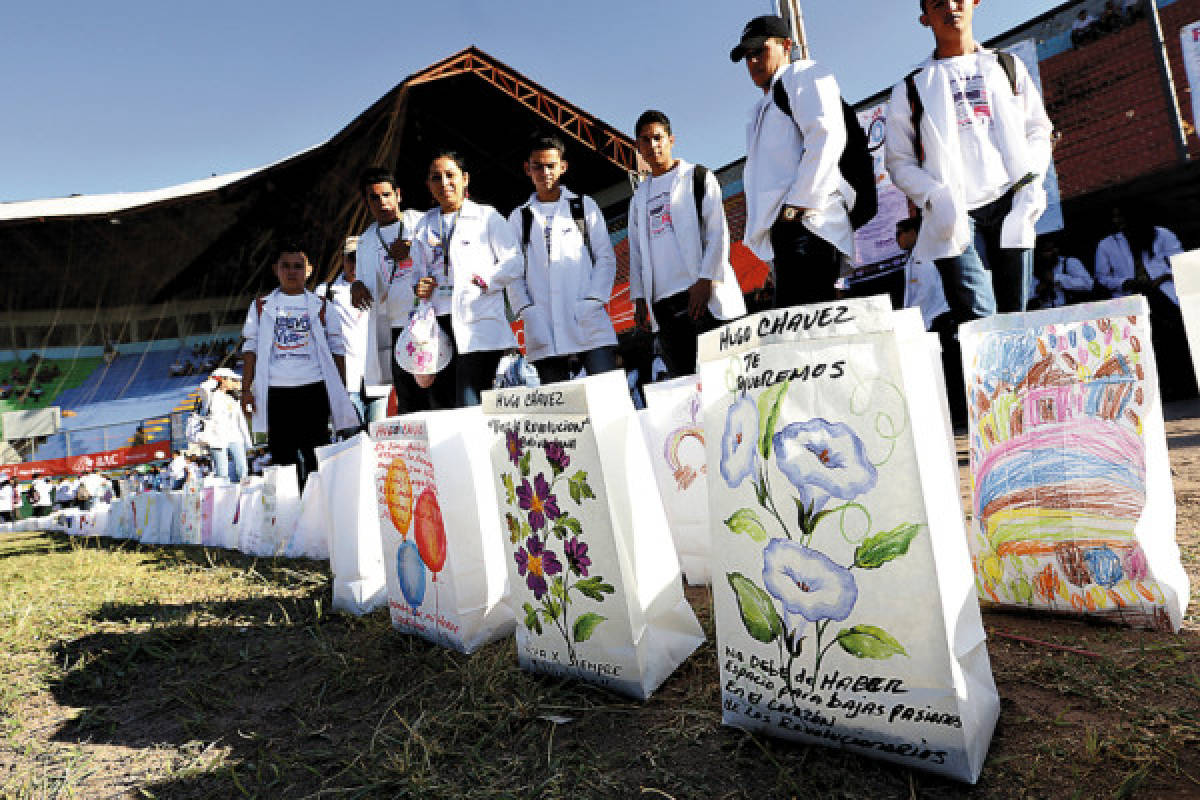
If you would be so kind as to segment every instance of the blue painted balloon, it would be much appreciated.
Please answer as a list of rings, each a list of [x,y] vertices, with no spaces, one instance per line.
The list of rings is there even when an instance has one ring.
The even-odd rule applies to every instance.
[[[1082,555],[1095,583],[1107,587],[1113,586],[1124,577],[1120,557],[1111,549],[1107,547],[1086,548]]]
[[[426,568],[421,559],[416,545],[410,541],[403,541],[398,549],[396,567],[401,590],[407,603],[414,608],[422,604],[426,591]]]

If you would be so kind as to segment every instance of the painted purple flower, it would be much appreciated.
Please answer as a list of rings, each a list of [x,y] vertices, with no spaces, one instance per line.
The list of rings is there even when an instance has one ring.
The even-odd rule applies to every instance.
[[[586,577],[592,562],[588,554],[588,545],[580,541],[576,535],[565,541],[564,549],[570,570],[578,576]]]
[[[530,536],[525,543],[514,555],[519,574],[526,578],[527,587],[533,592],[536,600],[540,600],[549,588],[545,578],[562,572],[562,566],[554,552],[546,549],[536,536]]]
[[[759,416],[756,404],[748,395],[744,394],[729,407],[721,441],[721,452],[720,471],[730,488],[736,488],[746,478],[752,475],[757,463],[757,449],[759,430]]]
[[[843,423],[830,423],[818,417],[806,422],[788,424],[772,438],[778,467],[799,492],[801,504],[815,511],[821,510],[831,496],[849,501],[873,488],[878,478],[877,469],[869,462],[863,443],[851,428]]]
[[[556,441],[552,442],[547,442],[544,447],[547,460],[552,466],[556,473],[565,470],[569,465],[571,460],[565,449],[564,445],[561,442]]]
[[[509,460],[513,463],[514,466],[519,466],[519,462],[522,455],[522,450],[519,435],[515,430],[510,430],[506,432],[506,440],[505,442]]]
[[[407,353],[411,356],[417,351],[413,343],[411,341],[407,343],[406,348]]]
[[[532,488],[527,478],[523,479],[521,485],[516,491],[520,508],[529,511],[529,524],[534,531],[540,530],[545,526],[547,517],[552,521],[562,515],[558,507],[556,497],[550,492],[550,488],[545,479],[543,473],[538,473],[535,477]]]
[[[841,621],[848,617],[856,603],[858,592],[856,583],[850,570],[834,562],[822,553],[786,539],[773,539],[764,550],[763,580],[766,590],[783,604],[785,627],[797,636],[808,623],[827,619]]]

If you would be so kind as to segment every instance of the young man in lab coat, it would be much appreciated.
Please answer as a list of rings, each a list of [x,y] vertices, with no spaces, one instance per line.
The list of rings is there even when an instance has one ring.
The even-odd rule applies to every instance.
[[[854,254],[854,235],[847,208],[853,206],[854,193],[839,169],[839,161],[846,146],[847,136],[839,86],[831,73],[811,60],[791,61],[792,41],[786,20],[777,16],[760,16],[748,22],[730,56],[735,63],[744,59],[750,78],[763,94],[751,111],[747,131],[747,157],[744,170],[746,209],[745,245],[761,259],[774,264],[776,308],[835,300],[835,283],[840,276],[843,258]],[[790,115],[775,102],[775,83],[782,82],[790,107]]]
[[[712,172],[673,156],[674,138],[668,117],[660,111],[648,110],[634,124],[638,151],[651,169],[651,175],[641,182],[631,198],[628,216],[630,251],[630,296],[635,305],[635,323],[643,330],[657,325],[659,342],[670,374],[675,377],[696,373],[697,336],[716,327],[720,322],[745,315],[745,304],[729,259],[730,238],[719,184]]]
[[[946,298],[958,324],[999,312],[1023,311],[1027,305],[1036,223],[1047,205],[1043,182],[1050,165],[1052,127],[1038,90],[1023,63],[984,48],[973,39],[972,17],[981,0],[920,0],[920,22],[932,30],[936,48],[914,73],[894,86],[889,103],[886,165],[892,179],[924,218],[913,256],[934,261],[942,277]]]
[[[568,167],[563,142],[555,137],[543,136],[533,139],[524,169],[535,190],[526,202],[513,211],[508,219],[521,245],[525,266],[523,278],[508,288],[510,304],[523,321],[527,358],[533,363],[543,384],[568,380],[568,358],[576,355],[589,376],[616,369],[616,335],[606,307],[616,274],[616,260],[604,217],[591,197],[576,195],[560,183]]]

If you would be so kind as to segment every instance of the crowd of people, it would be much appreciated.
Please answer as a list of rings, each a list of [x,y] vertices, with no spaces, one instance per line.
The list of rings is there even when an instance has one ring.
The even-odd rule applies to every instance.
[[[1114,33],[1130,25],[1145,15],[1144,0],[1107,0],[1099,16],[1090,13],[1086,8],[1081,9],[1071,28],[1071,39],[1073,47],[1078,48],[1105,35]]]
[[[16,401],[31,400],[39,400],[44,396],[45,386],[60,378],[62,374],[61,367],[55,362],[46,360],[39,354],[34,353],[24,360],[13,365],[6,376],[0,376],[0,400],[12,400]]]
[[[186,377],[209,374],[220,366],[230,366],[238,361],[237,342],[233,337],[219,340],[197,343],[190,350],[190,356],[181,353],[168,368],[168,376],[173,377]]]
[[[365,170],[356,187],[372,222],[345,243],[337,276],[309,292],[313,266],[300,240],[277,241],[272,267],[279,288],[252,302],[242,328],[242,376],[221,367],[233,342],[216,342],[192,352],[212,373],[199,407],[202,424],[194,441],[207,447],[214,474],[235,481],[246,475],[251,436],[244,415],[266,436],[271,464],[298,466],[302,483],[316,467],[315,447],[364,427],[368,378],[391,381],[399,414],[476,405],[517,343],[510,321],[522,320],[527,361],[542,384],[623,368],[644,380],[695,372],[697,336],[748,312],[730,261],[730,235],[718,182],[710,170],[678,156],[670,118],[652,108],[639,115],[632,134],[648,170],[629,203],[630,287],[639,347],[620,346],[608,310],[617,262],[604,218],[594,199],[568,189],[566,148],[556,136],[535,133],[522,156],[530,194],[507,215],[470,197],[471,167],[457,151],[436,148],[426,163],[424,181],[436,204],[426,212],[405,208],[396,176],[383,166]],[[957,326],[990,314],[1056,306],[1098,291],[1147,294],[1156,318],[1177,307],[1167,257],[1180,250],[1176,237],[1127,213],[1114,216],[1115,232],[1097,247],[1094,273],[1047,241],[1035,250],[1035,226],[1046,206],[1045,178],[1051,164],[1052,125],[1035,82],[1021,61],[975,42],[972,17],[979,0],[920,0],[919,22],[931,31],[935,47],[930,56],[892,88],[884,162],[893,183],[908,197],[910,216],[897,227],[897,240],[909,254],[902,301],[921,308],[928,327],[942,335],[948,354],[955,354]],[[876,212],[875,184],[865,140],[830,70],[807,58],[796,58],[788,24],[779,16],[759,16],[747,23],[731,53],[761,94],[747,125],[745,246],[772,268],[766,294],[755,297],[755,309],[832,301],[844,295],[840,278],[854,253],[854,232]],[[867,158],[867,179],[855,165]],[[956,371],[947,383],[961,392]]]
[[[527,357],[543,383],[569,378],[574,362],[588,375],[618,368],[617,337],[607,309],[617,267],[604,220],[595,202],[566,188],[569,166],[561,140],[540,134],[530,141],[521,166],[532,191],[507,217],[470,197],[471,168],[457,152],[437,149],[426,163],[425,183],[437,205],[428,211],[404,210],[396,176],[382,167],[365,171],[358,187],[373,222],[344,248],[342,271],[315,294],[305,289],[313,268],[300,243],[280,243],[273,266],[280,287],[251,305],[244,325],[242,405],[266,434],[274,464],[299,464],[302,476],[316,467],[314,448],[328,440],[330,416],[334,432],[360,427],[368,360],[385,353],[400,413],[478,404],[482,391],[493,386],[501,359],[517,345],[508,315],[522,320]],[[933,32],[935,53],[892,89],[886,161],[892,180],[910,199],[912,258],[931,264],[930,280],[941,284],[949,329],[992,313],[1024,310],[1034,290],[1034,226],[1045,207],[1044,179],[1050,165],[1052,127],[1035,83],[1022,63],[974,41],[972,0],[920,0],[920,22]],[[767,305],[779,307],[836,300],[844,265],[854,252],[854,230],[875,212],[873,173],[856,183],[855,156],[869,157],[832,72],[809,59],[795,59],[788,24],[779,16],[760,16],[747,23],[729,57],[744,66],[762,97],[750,113],[744,174],[747,248],[773,268]],[[679,157],[668,115],[651,108],[639,116],[633,130],[637,148],[651,172],[634,191],[629,207],[630,291],[638,330],[654,332],[668,376],[694,373],[697,335],[747,312],[729,257],[730,236],[717,180],[709,170]]]

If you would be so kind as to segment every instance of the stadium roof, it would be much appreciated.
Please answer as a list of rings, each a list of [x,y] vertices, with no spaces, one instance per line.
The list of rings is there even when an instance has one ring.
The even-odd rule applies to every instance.
[[[281,234],[299,234],[321,273],[329,270],[345,236],[362,231],[369,219],[357,192],[356,179],[365,167],[380,164],[394,168],[407,207],[425,208],[432,204],[423,179],[431,151],[445,146],[465,155],[471,175],[471,196],[506,213],[530,194],[530,184],[522,169],[525,145],[533,131],[555,131],[566,143],[570,170],[566,181],[573,189],[593,194],[623,182],[638,165],[633,140],[473,46],[407,77],[328,141],[268,166],[146,192],[81,196],[0,204],[0,275],[6,276],[8,310],[89,308],[194,298],[244,295],[273,285],[269,270],[272,242]]]

